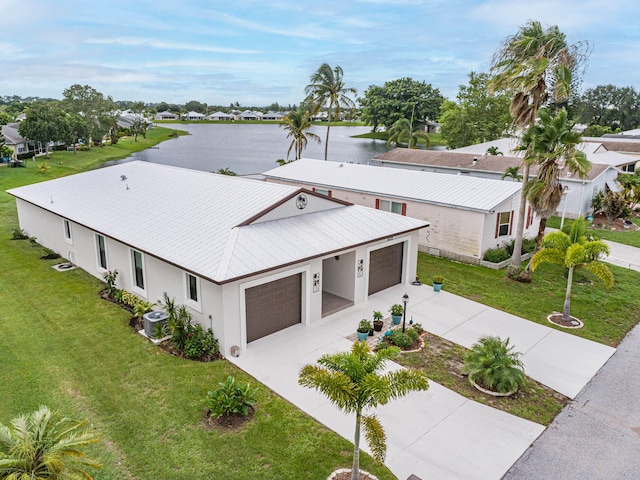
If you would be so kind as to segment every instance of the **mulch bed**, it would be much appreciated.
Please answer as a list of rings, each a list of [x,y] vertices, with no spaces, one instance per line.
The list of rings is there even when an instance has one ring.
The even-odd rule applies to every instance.
[[[548,316],[548,320],[552,323],[559,326],[566,328],[582,328],[584,325],[580,320],[570,315],[568,320],[563,320],[563,315],[560,313],[555,313]]]
[[[254,407],[249,407],[249,413],[245,416],[238,414],[226,415],[219,418],[211,417],[209,408],[204,411],[203,424],[206,430],[217,429],[221,429],[230,432],[236,431],[240,429],[253,418],[255,411]]]
[[[638,226],[633,223],[625,223],[625,219],[621,218],[617,218],[611,222],[608,221],[605,215],[600,213],[594,216],[591,227],[589,227],[593,230],[604,230],[627,231],[634,231],[638,230]]]

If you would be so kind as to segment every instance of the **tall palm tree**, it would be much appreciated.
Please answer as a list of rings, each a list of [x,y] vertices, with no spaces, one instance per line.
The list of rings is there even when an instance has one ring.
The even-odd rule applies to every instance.
[[[427,147],[430,145],[430,139],[427,133],[420,129],[414,129],[412,124],[407,118],[401,118],[392,125],[388,132],[387,147],[392,143],[396,143],[396,147],[400,143],[406,143],[410,149],[417,148],[418,139],[423,139]]]
[[[559,231],[551,232],[545,236],[541,248],[532,258],[532,267],[534,271],[541,263],[551,263],[563,266],[568,269],[567,282],[562,318],[563,321],[570,321],[570,307],[571,291],[574,271],[583,267],[594,274],[603,281],[606,288],[610,288],[615,280],[609,268],[599,260],[610,252],[607,244],[600,240],[588,239],[586,235],[588,226],[585,219],[579,218],[572,225],[569,234]]]
[[[520,166],[514,166],[510,167],[507,167],[500,178],[503,179],[509,178],[513,181],[519,182],[523,180],[523,176],[519,174],[519,172]]]
[[[311,123],[309,111],[300,107],[298,110],[291,111],[278,125],[287,132],[287,138],[292,138],[287,154],[287,160],[288,160],[291,150],[295,148],[295,160],[301,159],[302,151],[306,148],[309,139],[313,140],[320,144],[320,136],[308,131],[311,127]]]
[[[356,105],[349,95],[356,95],[357,91],[353,88],[345,86],[343,79],[343,71],[341,67],[337,66],[332,69],[327,63],[323,63],[310,77],[310,83],[305,88],[305,93],[308,99],[318,110],[327,105],[327,130],[325,144],[325,151],[324,160],[327,160],[330,127],[333,114],[339,115],[341,107],[352,108]]]
[[[394,347],[372,352],[366,342],[355,342],[350,352],[323,355],[318,361],[318,365],[307,365],[302,368],[299,375],[299,384],[321,391],[334,405],[347,414],[356,414],[352,471],[352,480],[359,480],[359,450],[361,425],[364,426],[366,440],[375,458],[382,462],[386,452],[386,437],[383,428],[374,414],[363,415],[363,410],[387,404],[390,400],[402,397],[411,391],[428,390],[428,381],[426,375],[421,371],[404,369],[382,374],[386,361],[394,359],[398,354],[398,349]]]
[[[83,469],[87,467],[102,468],[96,461],[86,458],[82,448],[98,441],[98,436],[92,431],[84,428],[86,421],[78,422],[59,417],[46,406],[42,406],[34,412],[13,419],[10,426],[0,425],[0,478],[39,480],[56,480],[80,478],[91,480],[93,478]]]
[[[524,162],[528,165],[538,165],[538,171],[536,177],[530,181],[524,189],[526,197],[529,201],[533,210],[540,217],[540,221],[535,252],[539,250],[546,226],[547,218],[555,212],[560,204],[564,190],[560,182],[560,175],[563,169],[581,178],[585,178],[591,166],[584,153],[577,148],[581,140],[581,134],[573,130],[573,123],[569,121],[567,111],[562,107],[554,117],[546,110],[539,110],[539,123],[531,126],[525,131],[516,150],[524,151]]]
[[[509,109],[515,127],[522,128],[532,125],[536,118],[538,109],[550,100],[556,104],[566,102],[571,95],[572,83],[577,81],[583,65],[588,55],[588,44],[582,42],[571,45],[567,43],[565,35],[555,26],[544,28],[538,21],[528,21],[515,35],[507,37],[493,57],[491,68],[492,77],[489,83],[489,89],[493,91],[510,90],[514,92]],[[521,267],[521,248],[524,229],[526,202],[526,187],[529,177],[529,165],[525,162],[523,170],[523,184],[514,249],[508,272],[509,276],[515,276]]]

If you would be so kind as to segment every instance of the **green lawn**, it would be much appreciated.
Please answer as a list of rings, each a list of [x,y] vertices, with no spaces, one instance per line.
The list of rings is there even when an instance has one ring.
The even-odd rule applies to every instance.
[[[5,189],[81,171],[108,160],[124,157],[145,144],[122,140],[115,146],[77,154],[62,152],[53,154],[47,174],[41,174],[32,161],[27,168],[0,168],[0,346],[0,422],[5,423],[18,414],[34,410],[43,403],[72,418],[85,418],[102,431],[102,440],[91,451],[106,467],[96,475],[101,479],[239,479],[325,479],[335,468],[350,465],[352,450],[350,443],[324,427],[226,361],[203,364],[170,356],[131,332],[128,326],[129,314],[119,307],[98,297],[102,283],[79,269],[60,273],[49,267],[57,261],[40,260],[43,248],[26,241],[11,241],[11,232],[17,225],[15,202]],[[237,432],[206,430],[202,424],[205,393],[230,373],[259,387],[254,419]],[[383,479],[395,478],[386,468],[378,465],[367,455],[361,455],[362,467]],[[147,147],[161,138],[163,129],[149,131]]]
[[[370,132],[358,135],[355,135],[351,138],[365,138],[381,140],[387,141],[388,137],[388,132],[384,131],[380,132]],[[442,139],[440,133],[429,133],[430,145],[433,146],[446,146],[446,142]],[[424,145],[424,140],[420,139],[418,141],[418,145]]]
[[[599,230],[591,230],[598,238],[640,248],[640,229],[634,231],[626,230],[605,230],[597,229]],[[547,226],[553,228],[560,228],[561,221],[561,217],[552,217],[547,220]],[[636,225],[640,227],[640,218],[629,218]],[[571,225],[573,221],[565,219],[565,225]]]
[[[533,281],[528,284],[509,280],[504,270],[496,270],[454,262],[420,253],[418,263],[418,274],[423,281],[430,284],[430,279],[436,274],[445,276],[447,280],[442,289],[550,327],[615,347],[640,319],[640,297],[637,293],[640,280],[640,272],[609,265],[615,279],[614,286],[608,290],[604,288],[602,282],[585,270],[579,270],[574,277],[572,293],[571,314],[581,319],[585,324],[583,329],[569,330],[556,327],[547,321],[546,316],[554,311],[562,311],[566,286],[565,270],[559,266],[543,264],[533,273]]]

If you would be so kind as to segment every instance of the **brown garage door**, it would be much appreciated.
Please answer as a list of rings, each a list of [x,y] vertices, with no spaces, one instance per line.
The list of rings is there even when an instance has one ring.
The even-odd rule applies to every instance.
[[[401,283],[403,258],[403,242],[387,247],[370,252],[369,282],[368,295],[373,294],[397,284]]]
[[[247,289],[245,293],[246,309],[247,343],[253,341],[293,325],[301,322],[301,289],[302,273]]]

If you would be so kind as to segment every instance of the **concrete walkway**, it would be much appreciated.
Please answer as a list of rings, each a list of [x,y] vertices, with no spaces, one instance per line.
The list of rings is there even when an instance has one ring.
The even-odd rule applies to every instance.
[[[584,479],[599,480],[610,480],[637,479],[640,474],[640,376],[640,326],[636,326],[619,345],[616,353],[576,398],[574,402],[566,407],[532,446],[505,476],[504,480],[532,480],[545,479],[580,480]]]
[[[387,311],[391,304],[400,302],[405,291],[409,296],[408,317],[421,323],[426,330],[468,347],[484,334],[510,336],[518,351],[522,352],[527,374],[547,385],[571,397],[575,396],[613,353],[614,349],[516,317],[445,292],[435,293],[430,286],[397,286],[371,296],[368,302],[325,318],[309,326],[295,326],[251,343],[239,358],[230,359],[241,368],[325,425],[351,441],[353,436],[354,419],[343,415],[320,394],[297,384],[298,372],[303,365],[314,362],[323,354],[350,350],[351,342],[345,338],[353,333],[360,318],[370,318],[373,310]],[[545,428],[539,425],[471,401],[431,381],[428,392],[414,392],[404,398],[376,410],[388,435],[387,466],[402,480],[413,474],[423,478],[453,479],[499,479]],[[389,368],[403,368],[392,363]]]
[[[640,249],[638,248],[618,243],[605,240],[610,249],[610,253],[608,257],[604,259],[605,262],[637,271],[640,271]]]

